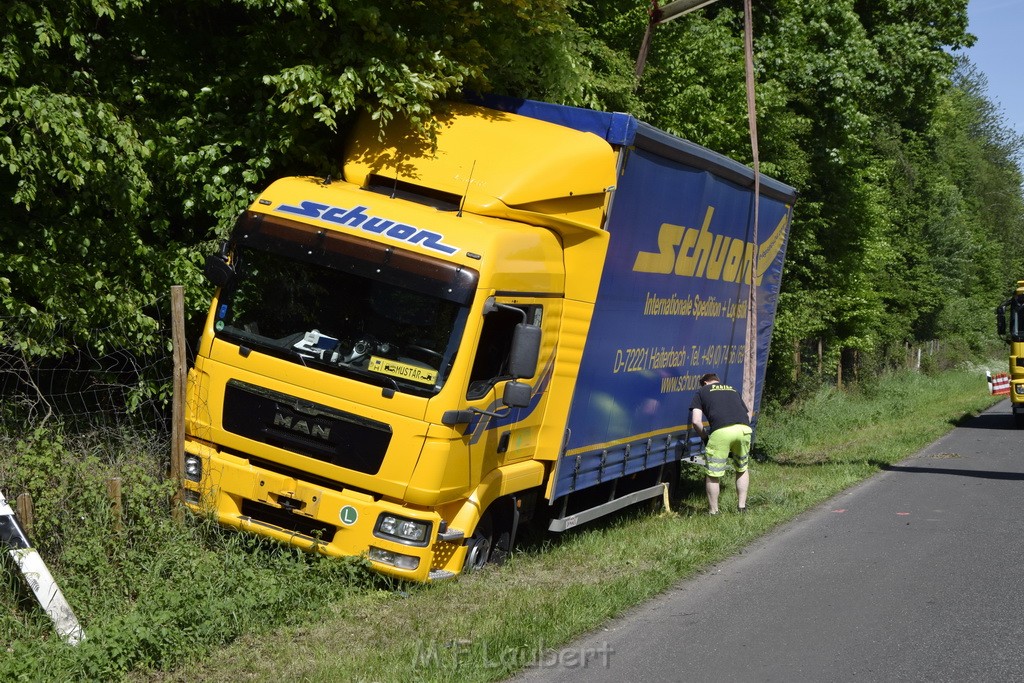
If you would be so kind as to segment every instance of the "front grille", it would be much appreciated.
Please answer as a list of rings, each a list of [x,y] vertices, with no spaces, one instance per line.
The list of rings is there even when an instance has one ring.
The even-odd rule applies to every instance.
[[[241,516],[250,518],[252,521],[272,526],[325,542],[331,542],[337,530],[336,526],[323,523],[316,520],[293,513],[287,510],[256,501],[242,500]]]
[[[386,454],[392,435],[391,427],[386,424],[235,380],[230,380],[225,390],[223,428],[235,434],[352,470],[369,474],[377,474]]]

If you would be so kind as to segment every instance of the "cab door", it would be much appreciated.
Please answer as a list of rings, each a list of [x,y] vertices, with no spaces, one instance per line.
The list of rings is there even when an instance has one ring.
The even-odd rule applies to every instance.
[[[492,415],[478,413],[469,430],[472,461],[481,465],[480,476],[501,465],[535,457],[537,439],[544,413],[557,331],[555,327],[560,316],[557,310],[560,298],[496,297],[497,308],[485,316],[467,388],[467,405]],[[528,407],[510,408],[502,402],[505,385],[514,378],[509,374],[508,364],[516,325],[524,322],[541,327],[541,350],[532,377],[519,379],[531,386],[531,397]]]

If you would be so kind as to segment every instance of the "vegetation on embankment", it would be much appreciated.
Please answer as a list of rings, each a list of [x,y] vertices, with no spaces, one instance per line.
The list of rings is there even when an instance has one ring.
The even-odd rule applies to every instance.
[[[86,631],[87,639],[74,649],[63,645],[6,559],[0,584],[0,680],[278,680],[284,678],[314,681],[496,680],[507,675],[615,615],[733,553],[752,540],[894,462],[906,458],[965,419],[992,404],[981,368],[932,374],[898,373],[845,392],[826,387],[795,407],[771,411],[761,419],[749,513],[707,518],[700,475],[688,472],[671,512],[638,510],[556,537],[544,536],[522,549],[506,565],[433,586],[397,585],[367,572],[360,564],[305,555],[191,519],[175,523],[167,504],[170,489],[160,474],[164,444],[148,443],[137,435],[115,441],[39,431],[23,439],[3,438],[0,479],[8,496],[30,490],[35,502],[34,537]],[[124,494],[121,523],[112,516],[106,481],[120,476]],[[734,506],[734,489],[725,486],[723,509]]]

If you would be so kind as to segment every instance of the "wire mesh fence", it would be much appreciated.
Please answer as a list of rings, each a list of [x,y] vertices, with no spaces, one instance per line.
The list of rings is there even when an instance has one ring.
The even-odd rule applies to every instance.
[[[165,434],[170,428],[173,363],[171,349],[170,300],[161,302],[156,333],[147,335],[147,343],[114,347],[109,344],[95,344],[96,339],[139,339],[138,331],[116,322],[104,328],[75,333],[72,325],[35,316],[0,316],[0,433],[13,435],[58,422],[69,431],[90,431],[130,427]]]

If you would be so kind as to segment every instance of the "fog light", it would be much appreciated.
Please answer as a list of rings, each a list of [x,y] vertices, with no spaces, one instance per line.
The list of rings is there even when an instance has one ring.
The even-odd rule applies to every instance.
[[[418,566],[420,561],[418,557],[397,553],[381,548],[370,546],[368,552],[368,556],[370,560],[393,566],[400,569],[407,570],[415,570]]]
[[[424,522],[410,519],[387,513],[379,515],[374,531],[374,535],[384,538],[388,538],[406,544],[413,545],[426,546],[429,538],[431,526],[429,522]]]
[[[195,482],[200,482],[202,475],[202,463],[200,457],[193,455],[188,455],[185,457],[184,468],[184,474],[186,479]]]
[[[188,489],[183,489],[182,494],[184,502],[189,504],[198,506],[200,502],[200,492]]]

